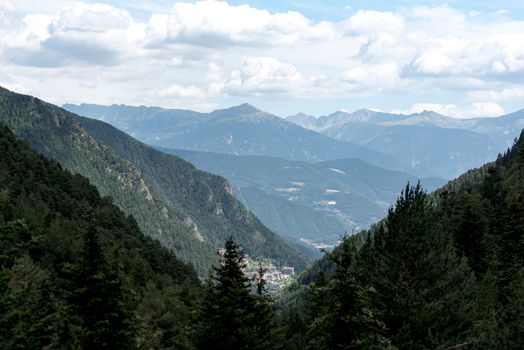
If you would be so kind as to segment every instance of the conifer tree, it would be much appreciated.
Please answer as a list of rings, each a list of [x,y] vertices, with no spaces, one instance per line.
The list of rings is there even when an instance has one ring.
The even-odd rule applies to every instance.
[[[239,245],[230,236],[225,243],[225,250],[219,266],[214,268],[214,274],[208,280],[199,317],[199,323],[195,335],[195,342],[198,348],[203,349],[264,349],[271,348],[269,336],[272,320],[271,313],[267,306],[267,300],[262,296],[255,296],[252,292],[250,280],[244,273],[246,265],[244,254]]]
[[[373,288],[366,288],[358,283],[355,278],[354,267],[352,261],[352,254],[349,241],[345,240],[340,246],[336,253],[330,253],[329,257],[336,265],[335,271],[328,284],[324,279],[323,274],[319,274],[313,291],[314,295],[314,318],[309,331],[309,349],[386,349],[390,348],[389,342],[382,336],[383,324],[376,320],[371,309],[369,294],[373,292]]]
[[[0,349],[70,349],[79,348],[78,329],[71,321],[74,317],[69,311],[63,300],[60,300],[56,287],[48,273],[37,266],[28,255],[17,259],[12,269],[6,269],[0,272],[0,280],[4,279],[6,289],[0,288],[0,330]]]
[[[450,214],[449,223],[445,222],[444,224],[448,224],[453,234],[454,242],[459,255],[467,258],[468,264],[479,278],[485,272],[488,266],[487,255],[488,229],[489,227],[486,213],[484,209],[485,205],[479,194],[466,192],[455,196],[452,211]]]
[[[378,230],[372,241],[374,254],[368,254],[359,261],[360,278],[378,291],[373,299],[377,315],[385,322],[392,344],[402,349],[418,349],[448,347],[470,342],[466,334],[471,325],[474,315],[475,287],[473,275],[465,262],[456,256],[451,234],[437,220],[430,206],[425,193],[419,185],[412,187],[408,184],[394,207],[390,209],[384,227]]]
[[[71,298],[82,320],[85,336],[83,340],[83,348],[100,349],[110,348],[129,349],[135,347],[135,329],[134,318],[131,309],[133,305],[131,299],[127,297],[119,272],[118,266],[111,266],[107,259],[101,246],[98,229],[95,224],[91,224],[85,236],[84,247],[81,260],[76,270],[75,283],[76,287]]]

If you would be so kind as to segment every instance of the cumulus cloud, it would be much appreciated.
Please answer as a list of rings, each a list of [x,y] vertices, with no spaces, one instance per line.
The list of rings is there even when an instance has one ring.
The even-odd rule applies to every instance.
[[[11,63],[30,66],[57,67],[78,62],[101,65],[114,65],[133,50],[144,38],[145,24],[135,23],[132,17],[125,11],[106,4],[96,4],[76,3],[75,5],[65,8],[56,15],[28,14],[23,19],[23,27],[14,33],[13,39],[7,43],[6,57]]]
[[[116,87],[131,102],[147,97],[152,99],[149,104],[160,103],[172,99],[190,99],[195,100],[255,97],[312,100],[365,98],[376,106],[386,94],[400,100],[409,95],[427,101],[437,94],[451,96],[450,104],[440,105],[422,104],[418,105],[454,116],[494,115],[501,112],[502,106],[523,97],[524,65],[524,21],[511,18],[512,13],[496,12],[460,11],[446,5],[433,7],[421,6],[393,11],[350,9],[345,19],[328,21],[316,21],[298,12],[273,12],[250,5],[236,5],[223,1],[177,1],[170,8],[138,17],[121,6],[87,2],[78,2],[60,9],[37,13],[20,13],[12,0],[0,0],[0,63],[6,67],[8,79],[0,78],[0,83],[17,81],[28,86],[43,86],[67,79],[94,96],[104,86]],[[141,84],[134,89],[127,88],[131,82]],[[97,75],[96,79],[86,75],[86,70]]]
[[[187,99],[203,99],[206,97],[206,93],[201,89],[195,86],[189,86],[185,87],[177,84],[173,84],[159,91],[159,96],[164,98]]]
[[[468,14],[452,9],[447,6],[441,6],[436,8],[420,7],[415,8],[407,15],[410,26],[407,45],[419,48],[414,53],[410,64],[406,65],[405,70],[407,74],[433,75],[445,77],[452,76],[481,76],[491,79],[511,80],[513,74],[524,72],[524,41],[519,39],[524,35],[524,21],[510,21],[498,14],[485,14],[473,12]]]
[[[450,36],[443,38],[438,38],[428,41],[429,45],[425,50],[415,57],[411,65],[412,73],[447,76],[452,75],[472,75],[497,76],[524,71],[524,60],[521,56],[524,52],[524,43],[511,33],[502,35],[497,35],[484,39],[469,39]]]
[[[11,12],[15,11],[16,7],[12,1],[8,0],[0,0],[0,12],[4,13],[5,12]]]
[[[504,101],[511,101],[519,99],[524,99],[524,87],[520,86],[520,87],[505,88],[499,91],[495,90],[482,90],[472,91],[467,94],[468,98],[472,100],[481,100]]]
[[[389,63],[375,64],[363,65],[345,70],[342,75],[342,80],[353,86],[356,90],[361,89],[365,89],[371,87],[377,87],[380,89],[385,89],[398,88],[401,83],[399,75],[400,75],[400,70],[396,63],[391,62]]]
[[[9,13],[14,12],[16,9],[14,3],[9,0],[0,0],[0,25],[5,27],[8,23],[8,17]]]
[[[389,12],[370,10],[358,10],[357,13],[350,17],[342,23],[342,26],[348,34],[363,34],[374,35],[381,32],[401,32],[405,27],[405,19],[400,15]]]
[[[229,78],[225,83],[224,89],[229,93],[237,95],[253,94],[257,95],[268,94],[287,94],[295,91],[298,92],[306,86],[307,80],[297,69],[294,65],[281,62],[277,59],[272,57],[253,57],[245,59],[240,70],[235,70],[231,73]]]
[[[396,109],[391,111],[392,113],[401,114],[407,114],[420,113],[424,111],[433,111],[439,114],[451,117],[460,118],[490,117],[496,117],[504,114],[504,109],[499,105],[492,102],[476,102],[478,103],[473,103],[469,106],[460,107],[454,104],[424,103],[419,103],[415,104],[410,108],[406,110],[402,110]]]
[[[293,45],[300,40],[314,39],[319,40],[328,38],[335,33],[334,27],[331,23],[325,22],[314,24],[300,13],[291,11],[284,13],[271,13],[266,10],[254,8],[248,5],[233,6],[223,1],[199,1],[195,3],[178,2],[174,5],[168,17],[161,20],[167,20],[166,40],[170,42],[180,42],[208,47],[225,46],[230,45],[253,46]]]

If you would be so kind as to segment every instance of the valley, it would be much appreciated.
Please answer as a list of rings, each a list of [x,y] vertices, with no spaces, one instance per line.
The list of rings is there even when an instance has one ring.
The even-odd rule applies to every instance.
[[[428,112],[409,115],[399,115],[361,110],[354,113],[338,112],[318,119],[304,114],[283,119],[246,104],[207,113],[151,107],[136,107],[119,105],[107,106],[82,104],[63,106],[73,112],[106,121],[163,151],[175,154],[194,164],[197,168],[224,176],[232,184],[236,196],[267,226],[295,244],[317,248],[336,244],[343,236],[365,229],[382,218],[399,194],[399,189],[407,182],[420,183],[430,191],[442,186],[448,179],[488,161],[509,147],[521,121],[519,113],[486,120],[460,120]],[[314,250],[304,250],[305,255],[318,257]],[[500,128],[487,128],[488,123],[497,124]]]
[[[106,123],[79,117],[60,108],[31,97],[0,89],[0,122],[12,127],[14,132],[47,157],[59,161],[67,170],[84,175],[97,186],[102,195],[109,196],[129,215],[133,215],[144,232],[172,250],[185,261],[193,264],[202,278],[206,275],[211,264],[217,261],[216,251],[227,237],[233,234],[246,248],[246,252],[255,257],[260,256],[274,259],[276,263],[294,266],[298,270],[304,269],[309,259],[286,244],[281,238],[267,228],[235,198],[228,182],[223,178],[199,171],[182,159],[153,149],[123,133]]]

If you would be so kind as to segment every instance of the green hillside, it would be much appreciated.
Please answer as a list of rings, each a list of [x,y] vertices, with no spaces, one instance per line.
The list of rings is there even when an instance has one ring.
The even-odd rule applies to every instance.
[[[79,117],[62,109],[29,96],[20,95],[1,88],[0,93],[0,121],[12,128],[16,135],[28,141],[31,147],[49,158],[58,160],[64,168],[87,177],[99,190],[101,194],[110,196],[128,214],[133,214],[144,233],[158,240],[184,260],[193,263],[201,275],[206,274],[210,265],[216,261],[216,250],[229,235],[233,234],[249,255],[273,258],[276,263],[295,266],[299,270],[305,268],[305,259],[262,224],[236,200],[226,180],[220,177],[196,170],[192,165],[175,156],[165,154],[141,143],[105,123]]]
[[[17,140],[7,127],[0,125],[0,314],[0,349],[59,349],[143,348],[185,347],[188,342],[187,328],[195,297],[202,293],[195,270],[179,260],[168,250],[152,239],[143,235],[132,217],[127,217],[107,198],[102,198],[86,178],[66,172],[56,161],[50,161],[32,151],[24,142]]]

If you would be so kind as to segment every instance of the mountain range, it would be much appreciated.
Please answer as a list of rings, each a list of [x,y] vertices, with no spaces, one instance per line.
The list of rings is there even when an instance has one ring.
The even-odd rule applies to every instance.
[[[370,164],[390,169],[403,171],[421,177],[439,177],[449,179],[491,160],[510,146],[524,124],[524,110],[496,118],[459,119],[445,116],[429,111],[407,115],[378,112],[365,109],[350,113],[340,111],[318,118],[302,113],[284,119],[246,104],[207,113],[178,109],[165,109],[158,107],[136,107],[121,105],[65,104],[64,108],[80,115],[103,120],[132,135],[143,142],[160,147],[242,155],[258,155],[283,158],[289,160],[314,162],[350,158],[360,159]]]
[[[112,197],[115,203],[128,215],[132,214],[145,234],[158,240],[185,261],[191,262],[202,276],[206,274],[211,263],[217,261],[216,248],[221,246],[226,238],[233,235],[249,254],[255,257],[273,258],[276,263],[294,266],[299,270],[306,266],[306,258],[290,247],[278,236],[267,228],[235,198],[232,188],[224,178],[198,170],[189,163],[176,156],[163,153],[140,142],[104,122],[83,118],[33,97],[17,94],[0,87],[0,122],[10,127],[18,137],[27,141],[30,146],[48,158],[59,161],[64,168],[87,177],[103,195]]]
[[[186,110],[166,109],[155,107],[134,107],[122,105],[107,106],[87,104],[76,105],[66,104],[63,108],[80,115],[105,121],[145,143],[159,147],[231,154],[236,155],[254,155],[276,157],[297,161],[307,161],[314,162],[345,158],[359,158],[371,164],[393,168],[398,167],[398,163],[393,157],[352,142],[339,141],[317,132],[309,130],[247,104],[214,111],[210,113],[200,113]]]
[[[407,115],[386,113],[363,109],[353,113],[339,112],[317,118],[301,113],[285,119],[308,129],[319,132],[338,140],[354,142],[358,144],[390,155],[400,160],[405,165],[409,166],[403,170],[420,175],[428,175],[453,178],[466,171],[489,161],[510,147],[524,125],[524,110],[494,118],[461,119],[448,117],[429,111]]]

